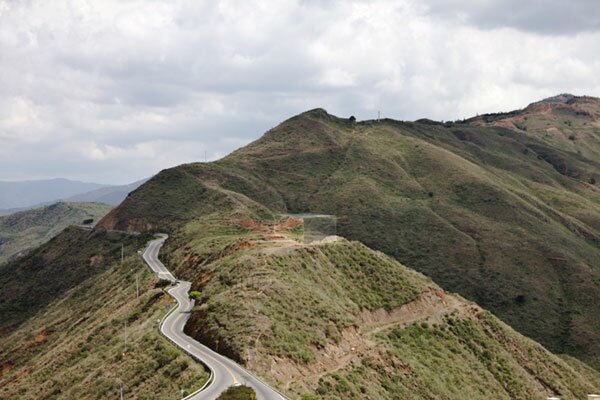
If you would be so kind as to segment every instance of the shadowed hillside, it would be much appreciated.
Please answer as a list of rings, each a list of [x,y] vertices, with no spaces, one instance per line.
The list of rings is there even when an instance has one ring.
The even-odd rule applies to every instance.
[[[107,265],[120,259],[122,244],[125,249],[142,245],[144,236],[137,239],[126,235],[112,232],[88,231],[73,227],[69,227],[51,240],[25,256],[0,266],[0,285],[2,292],[0,299],[0,331],[9,331],[23,322],[49,302],[91,277],[102,273]]]
[[[0,267],[0,286],[3,290],[0,305],[0,398],[25,400],[44,399],[116,399],[122,386],[125,399],[181,399],[181,388],[189,393],[203,384],[208,377],[202,366],[176,348],[159,334],[156,321],[161,318],[172,303],[172,299],[164,292],[163,287],[137,254],[137,250],[143,247],[150,236],[132,236],[119,233],[91,232],[75,228],[69,228],[29,255]],[[121,246],[123,242],[125,258],[121,265]],[[136,295],[136,280],[139,285],[139,299]]]

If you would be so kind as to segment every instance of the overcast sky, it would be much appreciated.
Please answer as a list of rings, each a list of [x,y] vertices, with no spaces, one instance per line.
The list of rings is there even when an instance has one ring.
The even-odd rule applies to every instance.
[[[454,120],[486,112],[507,111],[561,92],[600,96],[600,0],[449,0],[337,1],[315,0],[294,1],[62,0],[0,0],[0,181],[60,177],[106,183],[128,183],[181,163],[219,158],[254,139],[283,120],[308,109],[322,107],[337,115],[366,119],[375,118],[379,109],[384,117],[409,120],[425,117],[441,120]]]

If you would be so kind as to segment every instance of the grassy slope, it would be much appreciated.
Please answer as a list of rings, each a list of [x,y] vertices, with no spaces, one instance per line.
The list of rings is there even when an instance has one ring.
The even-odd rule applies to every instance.
[[[28,252],[49,240],[69,225],[80,224],[85,220],[91,218],[97,221],[106,215],[113,207],[108,205],[95,203],[68,203],[60,202],[52,205],[0,217],[0,264],[14,258],[19,254]]]
[[[252,225],[238,215],[213,214],[189,223],[174,232],[164,251],[167,263],[176,267],[180,276],[194,280],[194,288],[202,292],[186,330],[198,339],[240,361],[295,397],[323,399],[355,398],[388,399],[400,398],[445,399],[486,398],[491,394],[502,399],[527,399],[559,394],[566,399],[582,398],[600,386],[600,374],[576,362],[570,364],[553,355],[536,343],[520,335],[486,311],[458,296],[444,293],[428,278],[401,265],[391,258],[357,243],[344,240],[323,244],[305,245],[286,239],[290,232],[276,228]]]
[[[581,399],[598,388],[598,374],[590,378],[583,370],[575,370],[533,342],[520,336],[486,312],[481,312],[464,319],[448,316],[442,323],[431,325],[424,323],[420,325],[415,324],[406,328],[393,327],[375,337],[377,351],[362,355],[352,364],[332,373],[328,373],[320,379],[317,391],[323,399],[358,398],[365,394],[371,398],[394,398],[449,399],[480,398],[523,399],[543,398],[552,394],[558,394],[565,399]]]
[[[211,218],[207,221],[191,223],[169,245],[169,249],[178,248],[173,259],[167,262],[184,265],[177,272],[184,278],[194,280],[206,300],[194,319],[201,331],[190,330],[194,335],[210,343],[221,333],[211,331],[210,326],[220,326],[228,331],[227,336],[235,336],[236,344],[221,340],[220,349],[238,360],[246,341],[259,336],[262,329],[271,329],[284,338],[275,338],[271,343],[269,334],[265,335],[263,344],[276,354],[284,355],[300,361],[309,361],[314,358],[310,345],[325,342],[324,332],[328,329],[334,334],[353,322],[361,308],[375,309],[381,307],[390,309],[416,298],[423,286],[422,276],[407,269],[403,275],[394,274],[396,264],[390,259],[382,256],[379,262],[364,271],[345,271],[352,266],[352,257],[362,257],[367,249],[356,243],[351,244],[349,254],[344,254],[347,249],[335,246],[316,249],[298,247],[296,242],[283,241],[280,248],[272,248],[264,238],[269,233],[245,229],[218,218]],[[329,258],[336,259],[331,271],[324,273],[314,263],[330,263]],[[269,318],[264,319],[255,315],[256,307],[263,310]],[[320,282],[313,290],[306,287],[307,280]],[[254,323],[238,320],[243,316],[257,319]],[[292,320],[292,314],[302,310],[297,320]],[[204,267],[203,263],[214,259],[219,261]],[[353,274],[354,281],[345,281],[347,274]],[[278,300],[265,304],[261,303],[267,298]],[[257,249],[249,252],[239,251],[247,247]],[[220,316],[220,310],[232,311]],[[411,276],[419,276],[419,280],[411,280]],[[312,325],[306,325],[305,320],[310,320]],[[192,237],[197,241],[187,242]],[[208,286],[202,285],[206,279]],[[210,323],[202,322],[206,318]]]
[[[522,131],[498,126],[480,126],[476,123],[460,124],[405,123],[387,120],[354,124],[327,114],[322,110],[314,110],[290,119],[246,147],[215,163],[185,165],[164,171],[137,191],[103,221],[103,226],[123,228],[133,225],[173,229],[189,218],[209,212],[204,192],[222,195],[224,190],[234,191],[274,210],[298,212],[319,212],[337,215],[339,233],[347,238],[361,241],[428,275],[445,288],[457,292],[491,310],[512,326],[558,353],[568,353],[600,366],[600,312],[592,300],[600,297],[600,191],[589,183],[593,178],[600,182],[600,164],[598,160]],[[598,137],[592,135],[579,138],[578,145],[596,149]],[[176,196],[162,197],[172,188],[176,188]]]
[[[543,102],[533,103],[523,110],[519,110],[508,115],[485,115],[472,119],[473,123],[485,126],[503,126],[516,131],[522,131],[543,141],[552,147],[572,153],[580,154],[589,159],[600,160],[600,126],[597,122],[600,116],[600,110],[598,106],[598,99],[589,97],[578,97],[563,103],[549,103]]]
[[[198,363],[183,354],[158,333],[156,321],[162,317],[171,303],[171,298],[156,286],[157,281],[135,252],[145,241],[145,237],[134,238],[114,233],[88,232],[70,228],[28,256],[5,266],[0,273],[4,301],[0,318],[3,325],[12,322],[12,328],[0,335],[0,398],[39,399],[68,399],[79,398],[112,399],[118,396],[117,388],[123,381],[125,398],[150,399],[181,399],[180,388],[192,389],[201,385],[208,375]],[[126,243],[124,267],[120,265],[120,242]],[[137,272],[140,286],[140,299],[135,298],[135,276]],[[15,291],[20,286],[23,291]]]
[[[0,299],[0,331],[10,330],[21,323],[51,301],[62,295],[68,290],[80,284],[87,279],[104,271],[107,265],[120,259],[122,242],[129,252],[142,245],[141,238],[132,238],[122,234],[91,231],[84,231],[74,227],[70,227],[31,253],[12,262],[0,265],[0,285],[2,292]]]

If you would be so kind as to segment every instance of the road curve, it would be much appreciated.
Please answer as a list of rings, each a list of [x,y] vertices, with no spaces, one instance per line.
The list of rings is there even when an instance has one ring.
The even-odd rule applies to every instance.
[[[160,234],[158,239],[151,241],[143,254],[143,259],[160,279],[168,280],[175,285],[168,292],[177,302],[177,308],[169,314],[162,322],[160,326],[161,332],[183,350],[206,365],[213,373],[213,381],[201,391],[185,398],[191,400],[212,400],[229,387],[234,385],[245,384],[252,387],[256,393],[257,399],[262,400],[283,400],[287,398],[268,386],[256,377],[231,360],[217,353],[190,337],[184,334],[184,328],[193,307],[193,302],[187,297],[192,283],[177,280],[158,258],[159,251],[168,235]]]

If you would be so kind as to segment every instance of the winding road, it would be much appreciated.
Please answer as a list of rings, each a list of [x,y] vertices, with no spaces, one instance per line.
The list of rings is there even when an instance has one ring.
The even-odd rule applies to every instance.
[[[191,283],[177,280],[158,258],[159,251],[168,235],[160,234],[158,239],[151,241],[143,254],[143,259],[159,278],[170,281],[174,286],[167,292],[176,299],[178,306],[163,319],[159,330],[168,338],[183,350],[207,366],[212,371],[212,381],[202,389],[185,398],[189,400],[213,400],[229,387],[244,384],[253,388],[256,393],[256,398],[260,400],[283,400],[287,398],[268,386],[263,382],[231,360],[217,353],[190,337],[184,334],[184,328],[193,307],[193,303],[188,297],[188,293],[191,287]]]

